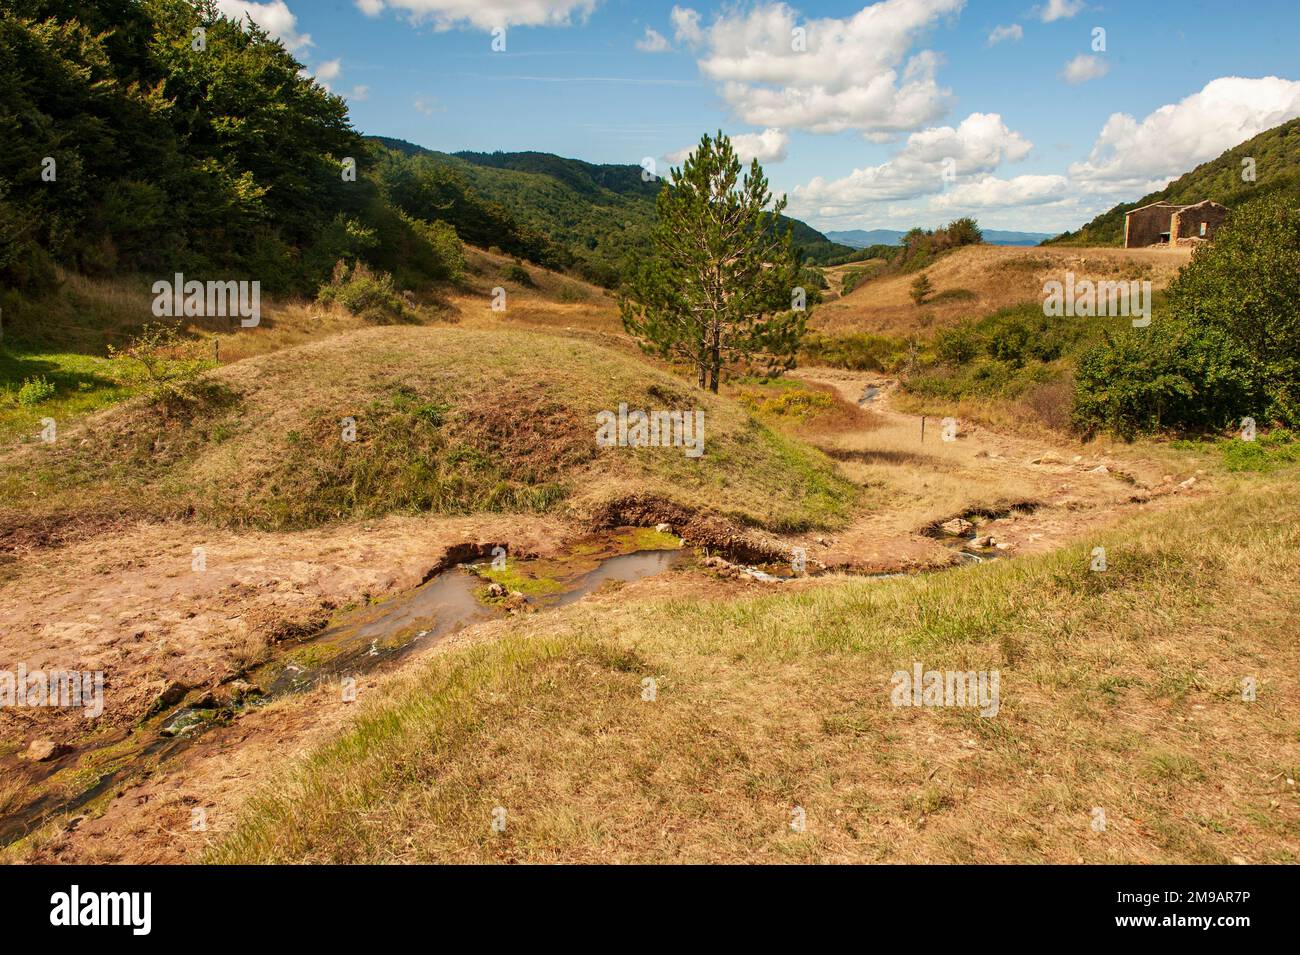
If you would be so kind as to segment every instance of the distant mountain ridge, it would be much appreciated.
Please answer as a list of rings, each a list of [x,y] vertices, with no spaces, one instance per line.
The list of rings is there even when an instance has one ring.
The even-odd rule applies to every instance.
[[[892,245],[901,244],[902,239],[906,233],[898,230],[878,229],[876,230],[854,230],[826,232],[825,236],[832,241],[859,249],[867,248],[873,245]],[[1037,245],[1046,240],[1053,238],[1054,234],[986,229],[982,229],[984,240],[987,244],[1004,245],[1029,246]]]
[[[1064,233],[1052,239],[1051,244],[1087,246],[1122,245],[1124,236],[1124,218],[1129,211],[1159,201],[1185,205],[1209,199],[1227,206],[1230,210],[1250,200],[1276,193],[1287,195],[1300,202],[1300,119],[1295,119],[1264,132],[1226,151],[1215,159],[1197,166],[1162,189],[1129,203],[1121,203],[1075,231]],[[1242,178],[1247,169],[1254,172],[1255,181]]]
[[[655,219],[655,200],[662,182],[643,180],[640,165],[596,164],[540,152],[440,152],[390,137],[370,136],[366,139],[409,156],[425,156],[452,167],[482,196],[507,210],[525,226],[568,248],[585,265],[584,274],[599,275],[604,284],[613,284],[624,256],[644,246]],[[834,242],[804,222],[782,216],[782,225],[792,226],[794,243],[815,264],[853,252],[853,248]]]

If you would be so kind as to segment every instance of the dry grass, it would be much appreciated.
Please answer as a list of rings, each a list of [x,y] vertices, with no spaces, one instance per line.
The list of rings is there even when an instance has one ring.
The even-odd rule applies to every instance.
[[[924,270],[935,287],[935,295],[923,307],[913,304],[909,291],[917,273],[890,275],[864,282],[846,297],[829,300],[814,311],[810,324],[814,331],[828,336],[862,332],[898,336],[920,334],[924,336],[968,318],[983,316],[1004,307],[1043,300],[1042,285],[1048,279],[1063,280],[1066,270],[1075,272],[1077,279],[1148,279],[1156,291],[1163,289],[1190,258],[1190,250],[979,246],[957,249]],[[827,270],[833,288],[837,287],[849,265]],[[945,300],[944,293],[964,290],[972,295],[955,295]]]
[[[209,859],[216,862],[622,861],[1159,862],[1295,862],[1300,855],[1300,807],[1294,786],[1300,755],[1294,721],[1300,656],[1293,635],[1300,597],[1291,583],[1300,577],[1300,499],[1293,474],[1247,482],[1178,512],[1146,515],[1103,537],[1041,557],[933,576],[872,582],[856,580],[728,603],[684,599],[661,604],[577,606],[554,616],[521,620],[507,638],[448,652],[371,704],[345,733],[275,779]],[[1000,669],[1001,710],[989,720],[963,708],[891,708],[889,675],[915,661],[934,669]],[[1087,570],[1091,543],[1107,546],[1110,568],[1104,575]],[[1242,701],[1241,680],[1257,679],[1258,701]],[[789,828],[796,805],[807,812],[807,832]],[[491,830],[494,807],[507,810],[506,832]],[[1092,830],[1093,807],[1106,810],[1106,831]],[[646,677],[657,680],[657,700],[640,698]]]
[[[855,491],[833,476],[831,463],[815,451],[756,422],[730,399],[708,395],[632,355],[545,333],[405,326],[368,329],[262,355],[221,368],[210,376],[227,400],[173,420],[137,403],[112,408],[62,432],[59,444],[27,447],[7,456],[0,477],[14,500],[40,501],[37,511],[88,510],[123,504],[162,516],[189,512],[216,521],[285,527],[398,511],[454,512],[552,509],[566,501],[580,512],[627,493],[651,494],[773,528],[824,525],[846,519]],[[596,413],[617,410],[622,401],[631,409],[704,411],[705,455],[690,459],[680,447],[600,448],[596,446]],[[356,420],[356,442],[343,441],[341,420]]]

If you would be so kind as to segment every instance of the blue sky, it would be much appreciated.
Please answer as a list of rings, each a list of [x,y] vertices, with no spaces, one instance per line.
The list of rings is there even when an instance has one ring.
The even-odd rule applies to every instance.
[[[635,2],[612,0],[218,0],[226,12],[246,11],[286,42],[322,82],[348,99],[355,127],[442,150],[540,150],[597,162],[636,164],[651,156],[664,168],[707,131],[721,128],[763,163],[775,189],[790,196],[792,213],[822,229],[930,227],[969,213],[987,227],[1052,232],[1076,226],[1119,201],[1131,200],[1266,128],[1300,115],[1300,5],[1293,0],[1231,2],[940,0],[774,3]],[[494,51],[492,28],[504,25],[505,51]]]

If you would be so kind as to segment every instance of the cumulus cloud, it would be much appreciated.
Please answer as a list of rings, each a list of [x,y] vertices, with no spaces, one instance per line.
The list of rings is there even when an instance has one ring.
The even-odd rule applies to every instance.
[[[990,33],[987,40],[987,45],[992,46],[1004,41],[1009,40],[1014,42],[1023,39],[1023,29],[1018,23],[1004,26],[997,26]]]
[[[673,24],[676,39],[692,46],[700,46],[705,40],[705,35],[700,25],[700,16],[698,12],[692,9],[674,6],[671,12],[670,19]]]
[[[350,93],[346,94],[347,99],[354,102],[361,102],[367,100],[369,96],[369,86],[365,85],[356,85]]]
[[[313,71],[316,79],[324,83],[336,79],[341,73],[341,59],[334,59],[319,64]]]
[[[779,128],[769,128],[759,133],[750,133],[731,135],[730,139],[740,161],[747,164],[755,158],[762,164],[782,162],[788,156],[789,135]],[[683,162],[695,149],[691,146],[670,154],[666,157],[673,166]]]
[[[668,51],[670,46],[667,40],[663,35],[651,28],[647,27],[643,38],[635,43],[636,49],[645,52],[655,53]]]
[[[1162,186],[1181,174],[1256,135],[1300,115],[1300,83],[1272,76],[1260,78],[1224,77],[1213,80],[1201,90],[1174,104],[1164,105],[1139,121],[1129,114],[1115,113],[1106,121],[1086,161],[1070,165],[1069,176],[1079,187],[1142,193]]]
[[[852,129],[874,136],[918,129],[942,115],[952,96],[936,80],[940,57],[931,50],[912,51],[923,33],[945,17],[959,13],[966,0],[881,0],[846,18],[798,19],[794,10],[782,2],[769,2],[747,9],[726,7],[706,29],[695,10],[675,7],[671,16],[679,39],[700,49],[699,67],[704,75],[721,83],[722,95],[739,118],[756,125],[832,133]]]
[[[1057,202],[1068,197],[1069,181],[1064,175],[1025,175],[1004,179],[989,175],[956,185],[947,192],[932,199],[929,205],[934,210],[958,210],[963,212],[1035,205]]]
[[[597,6],[598,0],[356,0],[357,7],[368,16],[377,16],[386,8],[404,14],[414,23],[431,23],[436,30],[446,30],[465,24],[482,30],[513,26],[568,26],[574,18],[585,19]]]
[[[1109,71],[1109,64],[1099,57],[1086,54],[1079,54],[1066,64],[1061,75],[1064,80],[1074,86],[1106,75]]]
[[[977,215],[984,226],[1050,232],[1073,228],[1120,201],[1130,201],[1167,185],[1171,180],[1268,129],[1300,116],[1300,82],[1271,77],[1256,78],[1222,77],[1176,103],[1163,106],[1140,120],[1122,112],[1111,115],[1097,136],[1087,160],[1070,164],[1064,173],[998,177],[993,168],[999,158],[1007,162],[1028,152],[1028,144],[985,116],[978,136],[967,126],[979,113],[954,130],[928,130],[911,138],[902,152],[882,165],[855,172],[832,183],[817,179],[791,193],[791,213],[849,226],[900,227],[937,224],[965,214]],[[956,183],[939,184],[934,152],[952,148],[961,144],[968,150],[958,159]]]
[[[949,126],[928,129],[912,134],[899,152],[882,164],[853,170],[848,176],[830,182],[818,176],[805,185],[796,187],[790,196],[791,208],[821,216],[835,216],[858,213],[869,203],[917,198],[942,192],[952,176],[963,177],[988,174],[1004,163],[1023,160],[1032,149],[1032,143],[1007,127],[999,114],[972,113],[955,128]]]
[[[1043,22],[1052,22],[1056,20],[1072,18],[1084,9],[1085,5],[1084,0],[1051,0],[1044,6],[1035,8],[1035,11]]]
[[[284,46],[293,53],[313,45],[310,35],[298,33],[296,17],[283,0],[272,0],[268,3],[246,2],[242,0],[217,0],[217,9],[223,15],[246,26],[249,20],[283,42]]]

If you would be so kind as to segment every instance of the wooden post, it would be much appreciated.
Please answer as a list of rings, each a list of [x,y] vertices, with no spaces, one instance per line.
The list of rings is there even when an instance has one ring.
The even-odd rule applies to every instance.
[[[921,441],[923,444],[924,440],[925,432],[926,416],[923,415],[921,418]]]

